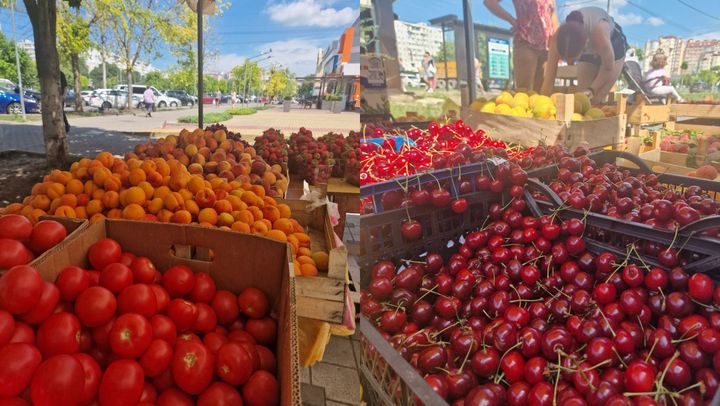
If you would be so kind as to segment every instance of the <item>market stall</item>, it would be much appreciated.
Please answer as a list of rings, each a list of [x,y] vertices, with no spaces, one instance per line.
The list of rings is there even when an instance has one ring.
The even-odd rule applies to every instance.
[[[361,180],[361,264],[364,268],[360,331],[363,336],[361,372],[365,399],[369,404],[402,405],[433,404],[661,404],[710,402],[716,394],[720,366],[717,362],[720,338],[715,310],[719,304],[716,269],[719,263],[718,202],[720,183],[704,179],[655,172],[635,155],[620,151],[567,147],[560,142],[554,145],[523,144],[503,139],[503,131],[486,132],[460,121],[398,132],[378,131],[359,147],[363,150]]]

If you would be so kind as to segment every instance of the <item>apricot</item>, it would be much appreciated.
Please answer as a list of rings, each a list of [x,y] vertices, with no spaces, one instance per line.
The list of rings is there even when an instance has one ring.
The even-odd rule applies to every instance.
[[[215,202],[214,209],[219,213],[231,213],[233,210],[232,204],[227,200],[222,199],[224,200],[219,200]]]
[[[218,218],[217,212],[211,208],[202,208],[198,214],[198,222],[204,223],[208,223],[213,225],[217,224]]]
[[[112,165],[114,161],[114,158],[112,154],[106,151],[105,151],[98,153],[94,159],[101,163],[104,167],[109,169]]]
[[[137,186],[142,182],[145,182],[147,178],[146,173],[143,169],[139,168],[133,168],[135,169],[131,169],[129,173],[129,177],[128,177],[130,185]]]
[[[259,234],[263,234],[264,235],[268,230],[269,232],[267,225],[263,222],[259,220],[253,223],[251,227],[253,233]]]
[[[76,195],[70,194],[64,194],[59,198],[60,200],[60,204],[66,206],[68,206],[72,208],[76,208],[78,200]]]
[[[71,194],[78,195],[84,192],[84,186],[82,182],[80,180],[76,179],[72,179],[66,183],[66,192]]]
[[[57,216],[72,218],[76,218],[77,216],[74,209],[72,207],[63,205],[61,206],[60,206],[55,210],[53,214]]]
[[[329,257],[327,253],[321,251],[317,251],[312,254],[312,257],[319,271],[326,271],[328,270],[329,262]]]
[[[302,276],[316,276],[318,275],[318,271],[316,267],[314,265],[310,264],[301,264],[300,267],[300,272]]]
[[[127,206],[131,204],[136,204],[141,205],[147,200],[146,198],[145,191],[141,188],[137,186],[134,186],[126,190],[121,193],[121,201],[124,206]]]
[[[171,215],[170,221],[174,223],[183,224],[190,224],[192,221],[192,216],[189,211],[183,210],[178,210],[178,211],[172,214]],[[162,215],[157,217],[162,220],[160,221],[163,221],[163,216]]]
[[[197,216],[200,211],[200,209],[196,202],[193,200],[185,200],[185,210],[189,211],[193,216]]]
[[[263,216],[263,218],[267,219],[268,221],[273,222],[279,219],[280,219],[280,213],[277,207],[273,206],[266,206],[262,208]]]
[[[286,219],[290,218],[291,214],[291,210],[289,206],[286,204],[278,204],[277,207],[280,213],[280,217]]]
[[[110,209],[114,209],[118,207],[119,205],[119,194],[116,192],[112,191],[108,191],[102,196],[102,200],[103,206]]]
[[[159,198],[154,198],[149,202],[147,207],[147,211],[152,214],[156,214],[160,212],[162,209],[164,205],[163,199]]]
[[[279,230],[286,234],[291,234],[295,231],[294,230],[292,223],[287,219],[285,218],[281,218],[276,220],[273,222],[273,229]]]
[[[217,200],[217,198],[214,191],[209,188],[202,188],[195,194],[194,199],[197,203],[199,207],[204,208],[210,208],[214,206]]]
[[[135,220],[142,220],[145,216],[145,211],[141,205],[134,203],[129,203],[122,211],[122,216],[124,219]]]
[[[64,193],[65,195],[65,187],[63,184],[57,183],[51,183],[46,189],[46,193],[50,199],[55,199],[61,197]]]
[[[250,230],[250,225],[244,222],[240,221],[235,221],[231,226],[231,230],[232,230],[244,233],[250,233],[251,229]]]
[[[102,186],[106,191],[113,191],[120,192],[120,191],[122,187],[122,182],[119,176],[117,176],[113,175],[106,178],[105,181]]]
[[[94,199],[89,201],[86,207],[87,214],[92,217],[94,215],[100,213],[102,213],[103,209],[103,205],[102,201],[97,199]]]
[[[219,214],[218,218],[217,223],[220,226],[231,226],[235,221],[233,217],[230,213],[224,212]]]

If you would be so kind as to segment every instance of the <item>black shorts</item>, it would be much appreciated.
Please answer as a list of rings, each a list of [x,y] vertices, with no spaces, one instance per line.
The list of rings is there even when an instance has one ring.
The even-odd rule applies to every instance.
[[[614,60],[616,61],[624,58],[628,47],[626,38],[620,26],[615,22],[615,27],[611,35],[611,44],[613,48],[614,56]],[[602,65],[600,55],[594,54],[584,54],[579,57],[578,62],[584,62],[596,65]]]

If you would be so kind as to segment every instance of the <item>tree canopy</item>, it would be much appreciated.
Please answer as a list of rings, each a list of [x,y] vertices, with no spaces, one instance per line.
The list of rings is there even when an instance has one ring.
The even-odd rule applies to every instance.
[[[16,83],[18,82],[15,53],[15,47],[13,41],[0,32],[0,77],[10,80]],[[21,69],[22,80],[24,88],[32,88],[37,89],[39,82],[35,62],[27,52],[22,49],[18,49]]]

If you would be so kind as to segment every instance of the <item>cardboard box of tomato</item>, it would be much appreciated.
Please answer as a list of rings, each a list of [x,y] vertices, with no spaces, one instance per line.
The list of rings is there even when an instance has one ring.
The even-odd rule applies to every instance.
[[[117,241],[125,251],[149,258],[158,270],[165,270],[175,265],[186,265],[196,272],[205,272],[212,276],[218,289],[225,289],[237,294],[247,287],[255,287],[263,291],[271,301],[272,307],[271,316],[277,319],[278,335],[275,351],[278,364],[278,378],[280,385],[280,404],[284,406],[299,406],[301,402],[300,393],[295,290],[295,279],[291,277],[290,263],[292,259],[289,245],[268,238],[198,226],[110,219],[106,219],[81,230],[52,249],[32,264],[47,281],[54,281],[64,267],[74,265],[85,268],[89,266],[87,259],[89,249],[96,242],[105,238],[111,238]],[[210,251],[210,260],[197,259],[194,252]]]

